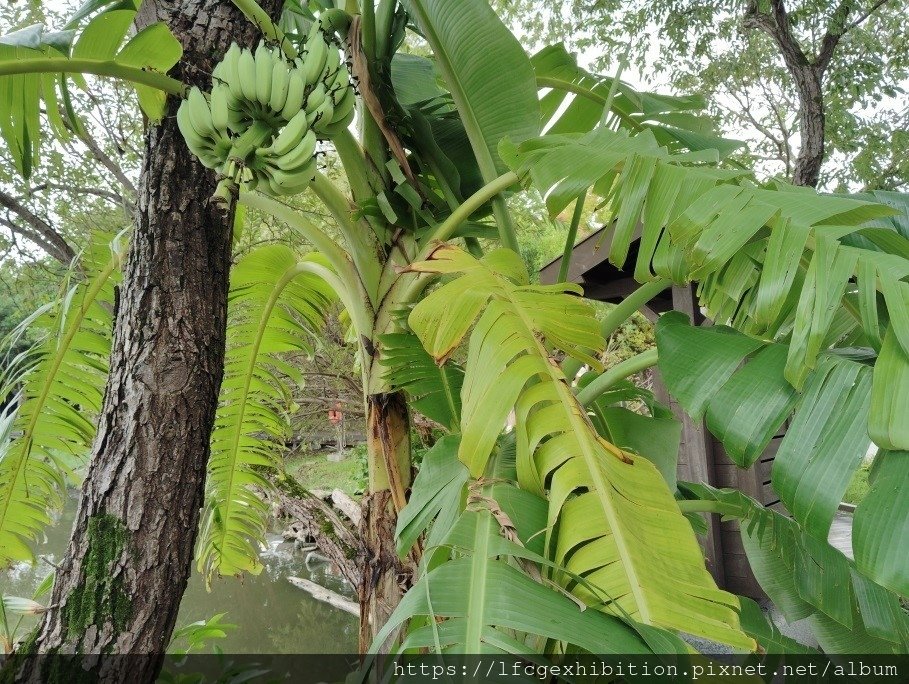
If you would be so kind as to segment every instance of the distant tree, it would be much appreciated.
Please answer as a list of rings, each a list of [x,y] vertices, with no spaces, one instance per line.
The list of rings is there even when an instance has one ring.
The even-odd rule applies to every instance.
[[[495,5],[539,45],[565,40],[575,48],[593,54],[599,66],[615,68],[626,51],[631,61],[654,75],[666,76],[680,90],[705,94],[713,113],[727,130],[744,129],[753,139],[748,160],[770,175],[783,175],[800,185],[878,189],[904,189],[909,181],[909,163],[904,152],[909,144],[909,108],[903,95],[909,75],[909,25],[906,21],[907,4],[901,0],[799,0],[724,0],[712,2],[693,0],[620,1],[616,0],[555,0],[542,13],[534,0],[496,0]],[[656,45],[659,57],[650,65]]]

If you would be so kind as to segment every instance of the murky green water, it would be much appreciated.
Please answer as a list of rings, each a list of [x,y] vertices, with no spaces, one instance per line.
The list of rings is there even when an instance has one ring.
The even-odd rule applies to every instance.
[[[295,552],[292,544],[284,543],[279,535],[271,534],[261,556],[264,567],[261,575],[215,580],[210,593],[206,591],[202,578],[196,573],[191,579],[182,603],[177,623],[178,627],[199,620],[207,619],[218,613],[227,612],[223,621],[237,625],[238,629],[229,632],[226,638],[216,641],[225,653],[355,653],[357,646],[357,621],[353,616],[313,599],[305,592],[291,585],[286,578],[292,576],[308,578],[341,594],[352,596],[352,588],[341,578],[331,573],[328,565],[315,563],[307,568],[303,553]],[[0,575],[0,594],[29,598],[51,568],[46,562],[40,560],[35,566],[21,564]],[[57,564],[66,547],[75,515],[76,499],[71,497],[58,523],[47,531],[47,539],[37,550],[37,556]],[[34,622],[23,622],[20,638]]]

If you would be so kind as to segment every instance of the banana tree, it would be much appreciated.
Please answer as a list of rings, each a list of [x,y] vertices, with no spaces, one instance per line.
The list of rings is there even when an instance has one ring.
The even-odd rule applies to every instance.
[[[4,139],[18,147],[23,173],[37,157],[41,132],[37,101],[56,109],[68,73],[92,73],[134,82],[149,114],[164,95],[185,98],[176,117],[190,150],[222,178],[212,200],[228,209],[236,203],[288,223],[319,253],[304,257],[273,246],[246,257],[233,271],[228,352],[196,558],[208,578],[258,571],[257,550],[267,508],[258,496],[270,486],[260,467],[275,467],[286,425],[284,384],[296,375],[281,353],[303,348],[333,298],[344,305],[357,341],[367,423],[369,476],[362,526],[361,649],[426,648],[521,653],[578,648],[597,653],[687,652],[681,631],[751,651],[766,629],[741,622],[739,598],[717,588],[705,567],[689,513],[719,510],[717,494],[675,487],[678,432],[664,410],[626,379],[658,361],[687,409],[701,414],[717,385],[738,378],[717,402],[716,414],[734,398],[745,406],[754,383],[770,377],[777,392],[762,421],[722,435],[740,443],[744,466],[798,402],[809,430],[829,420],[813,387],[829,355],[867,346],[862,367],[874,366],[870,408],[855,425],[889,451],[909,448],[899,419],[909,390],[884,379],[905,371],[909,336],[906,233],[885,223],[896,212],[877,200],[822,196],[785,185],[761,186],[748,172],[722,164],[735,144],[712,135],[696,98],[657,96],[584,71],[558,45],[530,57],[483,0],[317,3],[316,12],[290,1],[276,24],[254,2],[235,0],[264,36],[259,48],[232,47],[213,71],[210,89],[190,88],[168,76],[164,57],[125,60],[119,44],[89,58],[35,29],[0,66],[0,81],[25,93],[5,115]],[[575,205],[565,253],[574,242],[586,197],[598,196],[600,217],[611,225],[609,259],[622,268],[638,240],[633,272],[641,287],[599,325],[575,285],[534,286],[519,256],[509,196],[539,191],[553,215]],[[704,349],[703,374],[691,376],[690,344],[662,345],[604,372],[598,360],[607,338],[644,303],[671,284],[693,281],[709,314],[741,331],[743,341]],[[0,504],[0,557],[5,562],[25,555],[43,520],[21,527],[7,511],[21,511],[29,492],[26,471],[54,467],[44,452],[27,445],[0,461],[17,485]],[[412,479],[410,411],[418,409],[449,432]],[[862,585],[892,598],[904,589],[892,559],[876,557],[852,568]],[[330,225],[318,224],[281,198],[311,192],[333,218]],[[337,153],[345,175],[339,183],[319,171],[314,157],[323,149]],[[732,376],[741,361],[772,340],[773,350],[751,376]],[[100,11],[74,44],[111,21],[116,12]],[[874,522],[865,526],[868,549],[890,532]],[[410,35],[428,43],[431,59],[407,52]],[[879,493],[872,522],[897,504]],[[801,495],[807,507],[824,493],[817,486]],[[751,515],[743,504],[721,508],[727,515]],[[644,399],[645,415],[627,410],[627,402]],[[41,397],[27,392],[23,408]]]

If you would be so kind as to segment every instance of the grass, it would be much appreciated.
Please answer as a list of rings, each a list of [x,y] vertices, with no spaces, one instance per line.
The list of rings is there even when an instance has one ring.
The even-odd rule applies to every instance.
[[[347,449],[345,460],[337,462],[328,461],[329,452],[310,452],[293,454],[287,459],[285,466],[287,471],[308,489],[325,489],[329,490],[337,488],[358,499],[362,492],[364,475],[362,459],[358,457],[358,448]]]
[[[857,504],[861,502],[867,494],[870,488],[868,478],[871,465],[870,461],[861,465],[854,475],[844,495],[843,499],[846,503]]]

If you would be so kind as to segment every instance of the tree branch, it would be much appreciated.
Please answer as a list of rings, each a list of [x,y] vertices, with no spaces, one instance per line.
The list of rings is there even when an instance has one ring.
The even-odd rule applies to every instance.
[[[118,164],[106,154],[92,137],[86,133],[81,133],[77,132],[78,137],[87,147],[96,160],[104,166],[127,190],[132,196],[136,196],[136,189],[134,184],[126,175]]]
[[[825,71],[831,60],[838,43],[850,28],[847,21],[855,3],[854,0],[841,0],[831,16],[827,29],[822,39],[819,51],[814,61],[815,68],[821,73]]]
[[[39,245],[51,256],[68,267],[75,257],[75,252],[59,232],[54,229],[49,223],[20,203],[16,198],[0,190],[0,206],[15,214],[32,229],[26,230],[11,221],[4,221],[4,225]]]
[[[6,227],[11,231],[10,242],[10,248],[4,255],[13,249],[21,255],[23,251],[22,246],[18,243],[17,236],[28,240],[38,246],[46,253],[51,254],[54,250],[53,245],[50,244],[38,234],[23,225],[18,225],[4,218],[0,218],[0,226]]]
[[[38,192],[46,189],[63,191],[74,194],[85,194],[92,195],[109,200],[114,203],[120,206],[131,206],[131,203],[127,201],[118,193],[100,188],[86,187],[72,187],[60,184],[49,182],[45,182],[36,186],[31,189],[32,192]]]
[[[879,0],[872,5],[872,6],[853,21],[846,27],[844,34],[860,25],[882,6],[890,0]]]
[[[775,41],[781,50],[785,62],[790,71],[810,66],[810,63],[799,43],[792,32],[788,13],[782,0],[770,0],[771,13],[761,12],[757,0],[750,0],[745,12],[744,24],[745,28],[755,28],[764,31]]]

